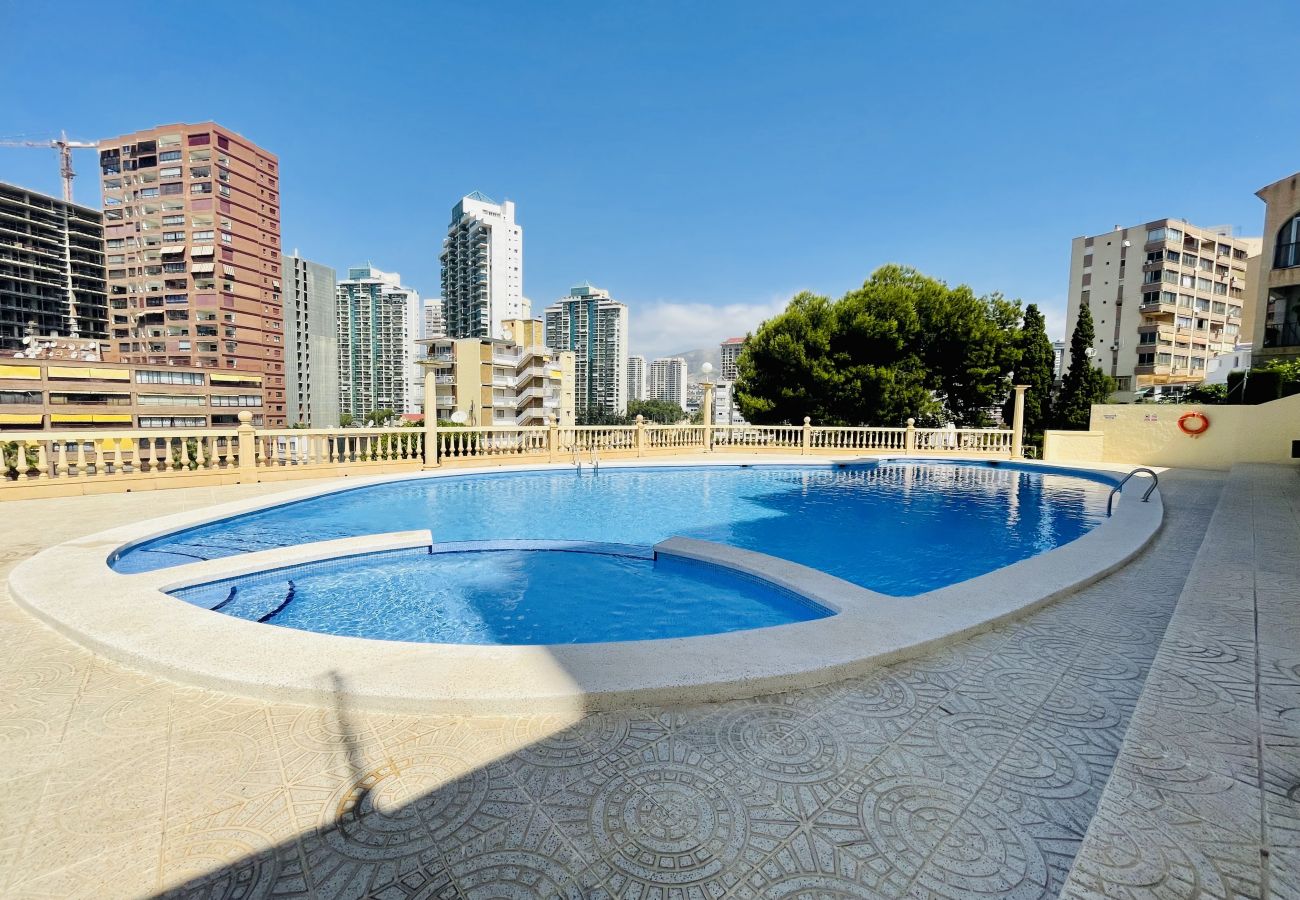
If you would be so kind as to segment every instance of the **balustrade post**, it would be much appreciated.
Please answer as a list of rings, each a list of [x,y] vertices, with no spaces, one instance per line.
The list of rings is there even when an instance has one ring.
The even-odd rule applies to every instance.
[[[1024,416],[1024,407],[1025,395],[1028,385],[1014,385],[1015,392],[1013,412],[1011,459],[1020,459],[1023,455]]]
[[[811,446],[811,437],[812,431],[810,417],[804,416],[803,423],[801,441],[801,455],[809,455]]]
[[[645,447],[646,427],[643,415],[638,414],[636,418],[635,445],[637,457],[643,457],[645,454]]]
[[[438,432],[435,403],[426,402],[426,407],[424,423],[423,469],[437,468],[440,464],[438,454]],[[433,380],[431,375],[426,380],[426,382]],[[430,386],[425,386],[427,392]]]
[[[238,482],[242,484],[256,483],[258,478],[255,460],[255,445],[256,441],[255,430],[251,424],[252,414],[248,411],[240,411],[238,415],[239,425],[237,429],[238,455]]]
[[[904,450],[904,455],[913,455],[916,451],[916,438],[915,419],[908,417],[906,426]]]
[[[703,436],[703,448],[705,452],[711,452],[712,448],[713,414],[715,383],[710,381],[706,381],[701,384],[703,391],[701,403],[702,418],[704,427]]]
[[[547,419],[546,445],[548,462],[554,463],[558,461],[559,449],[559,440],[558,425],[557,418],[553,415],[549,415]]]

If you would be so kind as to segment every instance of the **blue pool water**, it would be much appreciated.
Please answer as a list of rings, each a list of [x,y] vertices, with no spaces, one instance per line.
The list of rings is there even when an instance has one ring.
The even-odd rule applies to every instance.
[[[761,582],[708,565],[669,557],[651,558],[584,552],[509,550],[434,553],[419,548],[292,567],[174,591],[175,596],[208,609],[222,603],[222,613],[254,621],[315,632],[399,641],[477,644],[563,644],[693,636],[799,622],[831,615],[828,610]]]
[[[347,490],[178,532],[128,549],[110,561],[118,572],[147,571],[193,561],[313,541],[375,533],[429,528],[436,542],[517,539],[609,542],[647,547],[674,535],[717,541],[809,565],[884,594],[913,595],[978,576],[1077,539],[1103,520],[1110,482],[1101,478],[1030,471],[1015,466],[917,462],[888,462],[840,468],[776,466],[602,469],[598,474],[563,471],[521,472],[418,479]]]

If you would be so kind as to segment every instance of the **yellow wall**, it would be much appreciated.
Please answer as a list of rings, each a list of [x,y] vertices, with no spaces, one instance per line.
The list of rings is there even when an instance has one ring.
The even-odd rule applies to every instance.
[[[1045,458],[1049,461],[1089,461],[1075,454],[1101,452],[1089,459],[1098,461],[1192,468],[1226,469],[1239,462],[1255,462],[1300,464],[1291,454],[1292,441],[1300,440],[1300,394],[1257,406],[1215,406],[1160,404],[1093,405],[1089,433],[1102,432],[1100,448],[1085,438],[1046,441]],[[1198,438],[1185,435],[1178,428],[1178,419],[1187,412],[1203,412],[1210,420],[1210,428]]]
[[[1043,458],[1056,462],[1093,462],[1102,460],[1104,453],[1104,433],[1089,431],[1057,431],[1049,430],[1044,433]]]

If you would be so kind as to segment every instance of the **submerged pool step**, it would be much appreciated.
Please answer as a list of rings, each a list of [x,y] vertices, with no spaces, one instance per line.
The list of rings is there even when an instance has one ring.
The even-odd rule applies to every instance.
[[[283,600],[270,612],[257,619],[258,623],[264,623],[285,609],[294,597],[296,589],[294,581],[290,579],[288,582],[288,589]]]

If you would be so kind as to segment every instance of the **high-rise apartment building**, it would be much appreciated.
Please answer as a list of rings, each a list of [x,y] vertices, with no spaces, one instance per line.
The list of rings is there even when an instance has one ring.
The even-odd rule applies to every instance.
[[[686,361],[683,357],[657,358],[649,364],[647,379],[647,399],[669,402],[686,409],[688,394],[687,376],[688,370]]]
[[[511,200],[498,204],[477,191],[464,197],[452,210],[451,221],[441,254],[442,273],[441,282],[447,336],[502,338],[502,325],[506,321],[531,318],[531,302],[523,295],[522,228],[515,222],[515,205]]]
[[[430,373],[435,401],[433,411],[437,419],[475,426],[507,425],[528,426],[548,425],[552,416],[559,425],[574,425],[573,352],[555,353],[544,345],[544,324],[538,320],[506,320],[502,325],[507,338],[430,338],[419,341],[426,349],[421,365]]]
[[[1253,359],[1257,362],[1273,359],[1294,359],[1300,356],[1300,172],[1260,189],[1256,194],[1267,204],[1257,281],[1252,287]]]
[[[644,356],[640,355],[628,356],[627,371],[627,389],[629,402],[634,401],[642,401],[646,399],[646,361]]]
[[[21,350],[30,325],[37,334],[99,340],[107,339],[107,302],[102,213],[9,184],[0,183],[0,350]]]
[[[118,361],[147,365],[172,365],[237,371],[256,375],[264,392],[267,425],[284,426],[286,414],[278,158],[214,122],[167,125],[99,142],[110,322],[109,354]]]
[[[337,426],[339,411],[339,376],[336,274],[333,268],[301,258],[295,250],[295,255],[282,257],[284,315],[286,415],[289,422],[317,428]]]
[[[1259,238],[1234,238],[1228,228],[1201,228],[1176,219],[1162,219],[1073,241],[1066,329],[1068,338],[1082,305],[1089,305],[1095,325],[1094,364],[1116,379],[1118,391],[1131,391],[1154,385],[1200,382],[1213,355],[1233,350],[1242,333],[1243,307],[1248,296],[1247,261],[1259,251]]]
[[[337,335],[339,359],[339,410],[359,421],[374,410],[389,409],[398,414],[419,412],[421,400],[413,389],[413,372],[417,367],[415,349],[422,308],[418,292],[402,286],[399,273],[387,273],[368,265],[349,268],[347,279],[339,282],[337,288]]]
[[[424,339],[439,338],[447,336],[443,302],[441,298],[425,298],[422,303],[422,317],[419,338]]]
[[[625,415],[627,406],[628,307],[611,298],[608,292],[585,283],[572,288],[569,295],[548,306],[545,311],[545,344],[556,352],[573,351],[575,358],[575,401],[577,416],[602,414]]]
[[[1062,377],[1066,368],[1065,361],[1067,357],[1069,345],[1067,341],[1062,340],[1052,341],[1053,359],[1053,376],[1054,380],[1059,381]]]
[[[719,380],[732,383],[737,377],[737,360],[746,343],[746,337],[733,337],[725,340],[720,344],[720,363]]]

